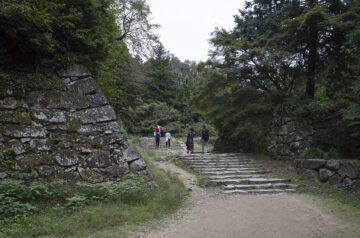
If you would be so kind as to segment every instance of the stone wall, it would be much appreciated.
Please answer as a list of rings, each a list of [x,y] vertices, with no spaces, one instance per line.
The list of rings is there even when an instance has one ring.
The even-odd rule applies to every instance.
[[[278,127],[274,128],[271,134],[268,139],[269,143],[268,147],[268,151],[271,152],[277,156],[282,158],[289,159],[295,156],[304,154],[305,151],[310,148],[312,141],[312,136],[315,132],[309,122],[300,119],[296,120],[291,118],[283,118]]]
[[[292,166],[296,169],[299,174],[307,178],[312,179],[324,183],[328,183],[337,187],[344,188],[350,188],[356,191],[360,191],[360,161],[340,160],[309,159],[292,159]]]
[[[123,129],[117,120],[116,114],[87,69],[80,65],[74,65],[64,72],[59,77],[47,78],[57,87],[28,90],[19,97],[19,82],[15,83],[11,80],[2,82],[0,92],[0,150],[7,148],[13,148],[15,152],[14,160],[9,168],[0,168],[1,178],[11,177],[12,172],[17,171],[26,172],[35,171],[39,177],[61,177],[73,180],[101,181],[108,180],[118,180],[130,173],[135,173],[141,175],[151,176],[146,169],[146,164],[135,147],[129,146]],[[31,76],[20,80],[36,80]]]

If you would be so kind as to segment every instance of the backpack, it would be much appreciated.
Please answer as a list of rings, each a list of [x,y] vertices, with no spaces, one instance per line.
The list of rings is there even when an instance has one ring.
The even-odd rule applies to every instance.
[[[209,138],[209,134],[208,130],[205,129],[203,132],[203,138],[204,140],[208,140]]]
[[[158,139],[160,139],[161,135],[160,132],[156,132],[155,138]]]

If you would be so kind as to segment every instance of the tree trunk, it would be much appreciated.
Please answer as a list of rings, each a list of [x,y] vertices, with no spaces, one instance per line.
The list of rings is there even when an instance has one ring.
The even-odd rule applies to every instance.
[[[306,92],[306,96],[310,98],[314,98],[315,90],[315,82],[317,58],[318,41],[318,36],[317,23],[316,19],[312,19],[309,25],[308,47],[309,53],[308,51],[307,73]],[[316,1],[311,1],[311,3],[310,7],[313,7],[313,3]]]

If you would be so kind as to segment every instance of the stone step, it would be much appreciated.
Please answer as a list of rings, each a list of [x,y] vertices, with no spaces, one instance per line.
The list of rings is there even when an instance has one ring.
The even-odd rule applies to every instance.
[[[235,168],[233,169],[240,168],[265,168],[261,165],[257,164],[245,164],[241,165],[241,164],[239,165],[190,165],[191,168],[196,169],[218,169]]]
[[[178,156],[178,158],[187,159],[249,159],[248,157],[242,156],[205,156],[204,154],[200,153],[196,154],[190,154]]]
[[[235,179],[241,179],[258,178],[264,178],[264,175],[262,174],[257,175],[255,174],[252,174],[248,175],[213,175],[207,176],[208,179],[214,181],[218,180]]]
[[[262,166],[262,165],[255,163],[238,163],[234,164],[222,163],[218,164],[214,163],[208,163],[210,164],[204,163],[205,164],[197,163],[196,164],[190,163],[183,163],[185,164],[195,168],[195,167],[199,168],[206,167],[234,167],[249,166]]]
[[[266,184],[252,184],[240,185],[228,184],[223,187],[224,190],[253,190],[274,189],[292,188],[296,188],[297,186],[298,185],[283,183],[268,183]]]
[[[254,161],[250,160],[232,160],[234,161],[228,160],[180,160],[183,161],[185,163],[194,164],[198,163],[199,164],[207,164],[211,163],[216,164],[238,164],[251,163],[255,163]]]
[[[179,160],[188,163],[192,163],[207,164],[211,163],[218,164],[224,163],[229,164],[234,164],[251,163],[257,163],[251,160],[199,160],[192,160],[182,159],[184,160]],[[257,164],[259,164],[258,162]]]
[[[202,172],[202,174],[207,175],[247,175],[258,174],[262,174],[271,173],[271,171],[265,170],[260,170],[258,171],[254,170],[250,170],[248,171],[232,171],[214,172]]]
[[[195,169],[193,170],[197,171],[201,173],[212,172],[235,172],[252,171],[263,171],[267,169],[261,168],[212,168],[206,169],[200,168],[202,169]]]
[[[238,154],[229,155],[225,154],[218,154],[204,153],[199,153],[197,154],[189,154],[178,156],[180,157],[184,157],[188,158],[195,157],[212,158],[247,158],[247,156]]]
[[[229,190],[222,192],[225,194],[281,194],[285,193],[294,192],[297,190],[293,189],[253,189],[251,190]]]
[[[248,179],[233,179],[215,180],[211,180],[211,178],[208,182],[209,184],[218,185],[237,184],[243,184],[241,185],[248,184],[259,184],[278,183],[286,183],[290,182],[290,179],[286,179],[268,178],[250,178]]]

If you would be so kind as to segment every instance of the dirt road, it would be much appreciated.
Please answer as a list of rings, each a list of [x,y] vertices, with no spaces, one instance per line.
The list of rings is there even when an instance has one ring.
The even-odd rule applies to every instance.
[[[335,218],[337,213],[331,206],[322,205],[322,201],[314,197],[301,194],[269,195],[222,195],[220,190],[212,188],[203,188],[196,186],[196,177],[169,162],[158,162],[159,166],[176,174],[184,181],[186,185],[191,191],[188,199],[183,209],[179,212],[162,220],[155,229],[151,229],[141,234],[137,234],[136,237],[157,238],[261,238],[345,238],[360,237],[360,233],[357,233],[356,225],[347,223],[342,219]]]

